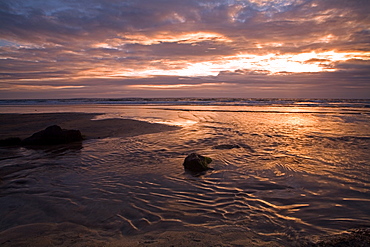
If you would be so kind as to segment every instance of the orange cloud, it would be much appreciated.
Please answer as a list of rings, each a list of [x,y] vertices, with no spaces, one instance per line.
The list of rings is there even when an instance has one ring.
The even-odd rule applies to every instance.
[[[97,48],[101,48],[118,49],[122,48],[125,44],[138,44],[150,46],[151,45],[163,43],[191,44],[195,44],[201,42],[207,41],[220,42],[224,42],[228,43],[233,41],[222,34],[211,32],[195,32],[179,33],[179,34],[171,32],[161,32],[153,35],[139,33],[135,34],[127,33],[118,34],[119,38],[108,39],[103,42],[96,43],[91,46]]]
[[[187,88],[206,87],[215,87],[220,86],[229,85],[231,84],[221,83],[223,82],[220,82],[216,83],[208,83],[190,84],[160,84],[144,85],[146,84],[130,85],[126,87],[133,88],[154,89],[174,89]]]

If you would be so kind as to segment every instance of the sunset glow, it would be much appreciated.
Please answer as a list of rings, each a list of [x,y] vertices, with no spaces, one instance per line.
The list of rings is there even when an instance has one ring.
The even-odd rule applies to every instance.
[[[290,54],[269,54],[265,55],[243,54],[232,56],[218,57],[211,61],[198,62],[180,61],[157,61],[158,66],[154,66],[142,68],[138,66],[135,70],[125,69],[119,67],[115,70],[111,68],[98,68],[81,72],[80,75],[87,76],[93,76],[101,78],[118,77],[133,77],[142,78],[156,76],[180,76],[184,77],[211,76],[216,76],[221,72],[225,71],[230,72],[234,72],[238,70],[259,71],[265,71],[265,73],[270,75],[284,73],[311,73],[328,71],[328,72],[337,70],[334,66],[335,63],[342,62],[352,59],[360,59],[365,61],[370,60],[370,52],[340,52],[330,51],[317,53],[313,51],[308,53]],[[164,88],[177,87],[185,87],[188,85],[170,85]],[[164,85],[158,85],[159,88]]]
[[[292,90],[291,84],[312,89],[307,95],[300,90],[294,90],[295,97],[306,97],[318,93],[327,92],[325,97],[365,97],[370,94],[369,78],[370,64],[370,22],[367,10],[370,5],[366,2],[346,4],[341,0],[329,5],[324,1],[259,1],[255,0],[235,1],[155,2],[142,1],[115,3],[100,1],[85,7],[83,3],[55,0],[43,5],[36,1],[15,1],[3,3],[0,45],[1,79],[0,96],[4,98],[33,97],[78,97],[79,93],[94,96],[101,94],[113,97],[150,96],[166,97],[168,90],[183,90],[181,96],[191,96],[195,85],[209,85],[215,83],[223,87],[230,97],[280,97],[275,89],[280,88],[279,92]],[[219,88],[206,91],[211,95],[220,96]],[[243,92],[240,88],[252,89]]]

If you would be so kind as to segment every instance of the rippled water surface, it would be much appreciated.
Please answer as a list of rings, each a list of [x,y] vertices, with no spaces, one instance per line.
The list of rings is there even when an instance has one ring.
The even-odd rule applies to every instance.
[[[38,107],[39,112],[73,111],[78,112],[102,112],[107,114],[97,118],[130,118],[182,126],[179,130],[125,138],[112,138],[84,141],[81,146],[60,147],[43,150],[34,150],[22,148],[0,149],[0,166],[4,174],[0,186],[0,231],[27,224],[51,222],[55,223],[70,222],[101,232],[100,236],[128,235],[139,234],[156,230],[205,229],[211,231],[251,231],[267,241],[274,240],[287,245],[300,238],[313,238],[319,235],[339,232],[349,228],[370,226],[370,112],[365,109],[291,107],[211,106],[85,106],[60,106]],[[182,160],[191,152],[197,152],[212,158],[212,170],[201,176],[195,177],[183,171]],[[9,108],[2,111],[33,112],[33,107]]]

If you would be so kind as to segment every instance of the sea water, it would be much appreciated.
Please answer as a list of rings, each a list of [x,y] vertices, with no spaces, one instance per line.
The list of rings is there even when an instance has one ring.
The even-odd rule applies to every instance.
[[[96,120],[107,118],[126,118],[158,123],[180,126],[178,130],[126,138],[109,138],[84,141],[80,147],[72,148],[61,147],[38,150],[22,148],[1,148],[0,169],[9,171],[0,181],[0,231],[26,225],[41,223],[72,223],[98,233],[100,239],[109,239],[119,235],[128,236],[156,231],[177,230],[189,230],[214,232],[239,231],[253,232],[264,241],[276,241],[284,245],[293,245],[303,238],[310,239],[351,229],[370,226],[370,102],[365,100],[200,99],[75,99],[71,100],[36,100],[0,101],[0,113],[94,112],[105,114],[97,116]],[[184,171],[182,164],[185,157],[193,151],[212,158],[211,170],[200,176],[194,176]]]

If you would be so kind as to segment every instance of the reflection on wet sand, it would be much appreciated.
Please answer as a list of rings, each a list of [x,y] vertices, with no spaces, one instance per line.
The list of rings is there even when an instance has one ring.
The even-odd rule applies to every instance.
[[[370,142],[368,114],[357,115],[351,119],[324,113],[276,113],[232,111],[192,111],[190,105],[186,111],[178,110],[175,106],[172,110],[144,107],[136,116],[134,108],[126,107],[111,108],[105,117],[116,116],[145,119],[154,122],[180,123],[182,128],[136,136],[84,140],[81,149],[34,150],[21,148],[1,150],[2,157],[8,157],[0,160],[1,172],[1,240],[5,235],[14,240],[23,232],[23,239],[31,239],[55,244],[62,239],[62,229],[75,229],[75,233],[65,230],[67,238],[76,240],[76,232],[82,236],[79,244],[98,245],[103,241],[116,244],[124,238],[135,245],[177,243],[174,236],[188,243],[208,245],[219,243],[226,244],[279,246],[298,245],[302,240],[315,241],[320,236],[369,225],[369,158],[368,150]],[[212,169],[198,178],[183,171],[182,162],[188,153],[197,152],[213,158]],[[173,239],[173,242],[165,242],[164,238]]]

